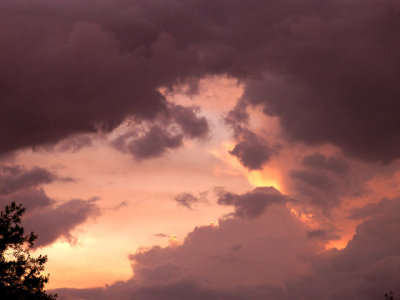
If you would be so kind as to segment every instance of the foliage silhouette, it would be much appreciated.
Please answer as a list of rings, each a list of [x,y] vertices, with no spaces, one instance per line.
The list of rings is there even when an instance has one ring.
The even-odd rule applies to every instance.
[[[385,296],[385,300],[394,300],[394,295],[393,297],[394,293],[391,291],[391,289],[389,293],[385,293],[384,298]]]
[[[7,299],[29,300],[38,299],[55,299],[58,295],[49,295],[45,293],[44,286],[49,281],[49,276],[44,276],[40,273],[44,270],[44,265],[47,261],[47,256],[40,255],[36,258],[32,257],[29,252],[33,246],[35,241],[38,237],[32,231],[29,235],[24,235],[24,229],[21,225],[21,218],[25,212],[25,208],[13,202],[6,206],[0,214],[0,299]]]

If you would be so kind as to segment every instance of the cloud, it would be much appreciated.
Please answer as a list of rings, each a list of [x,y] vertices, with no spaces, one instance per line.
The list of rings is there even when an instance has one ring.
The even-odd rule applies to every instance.
[[[118,150],[122,152],[131,154],[135,158],[139,160],[152,158],[160,156],[168,151],[182,146],[185,139],[203,139],[207,136],[209,128],[207,121],[204,117],[198,117],[195,113],[199,110],[194,107],[187,107],[171,104],[167,114],[160,114],[151,122],[144,124],[137,125],[132,125],[129,131],[112,140],[112,145]]]
[[[234,137],[237,143],[233,149],[229,153],[237,158],[241,163],[244,166],[250,170],[258,170],[262,169],[264,165],[270,161],[272,155],[276,153],[277,147],[273,147],[262,138],[249,129],[249,120],[250,116],[247,110],[247,105],[245,101],[239,101],[233,109],[229,111],[225,119],[225,123],[232,127],[234,133]]]
[[[290,184],[296,196],[296,199],[304,203],[309,204],[322,210],[323,212],[328,213],[334,208],[340,206],[344,197],[357,197],[366,193],[367,189],[364,176],[357,173],[352,166],[349,161],[339,155],[327,156],[320,153],[313,154],[304,156],[302,162],[302,168],[293,170],[289,173],[291,180]]]
[[[183,244],[175,247],[155,247],[133,255],[135,275],[133,279],[115,284],[99,289],[59,289],[60,299],[108,299],[111,295],[116,299],[136,299],[140,300],[155,299],[252,299],[256,300],[267,299],[277,300],[288,299],[324,299],[328,300],[341,299],[360,299],[373,300],[382,298],[384,293],[395,288],[400,278],[398,271],[400,265],[399,220],[400,198],[383,200],[375,205],[378,213],[368,214],[369,218],[358,225],[354,236],[343,250],[332,249],[323,252],[306,238],[306,228],[282,206],[274,206],[275,211],[255,220],[229,219],[221,221],[219,227],[205,226],[197,228],[187,236]],[[242,245],[233,250],[232,245]],[[310,267],[303,270],[301,265]],[[303,251],[309,255],[300,255]]]
[[[235,217],[219,220],[219,226],[203,226],[197,227],[187,235],[182,244],[163,248],[158,246],[140,251],[130,256],[135,276],[130,280],[113,284],[101,289],[88,289],[84,290],[64,289],[57,290],[61,299],[75,299],[81,297],[85,299],[106,299],[111,297],[115,299],[162,299],[166,300],[187,299],[252,299],[256,300],[265,299],[284,299],[284,292],[282,288],[285,278],[293,276],[307,272],[307,261],[304,257],[316,252],[319,248],[316,243],[311,243],[307,237],[306,228],[294,215],[290,213],[287,207],[282,205],[271,204],[270,208],[261,217],[254,219],[243,219]]]
[[[211,288],[194,281],[185,280],[168,284],[164,284],[145,287],[137,286],[133,280],[126,282],[119,282],[105,288],[96,288],[83,290],[69,289],[58,289],[56,290],[61,300],[72,300],[85,299],[89,300],[115,299],[162,300],[208,299],[213,300],[227,299],[232,300],[256,300],[268,298],[269,299],[283,299],[284,295],[281,289],[274,287],[263,286],[255,287],[239,287],[229,290]]]
[[[248,219],[255,218],[263,214],[267,207],[274,204],[278,204],[283,205],[288,201],[288,198],[280,193],[280,192],[273,187],[256,187],[253,191],[245,193],[240,195],[222,191],[219,196],[218,204],[225,205],[231,205],[235,207],[234,215],[244,219]]]
[[[241,136],[240,140],[235,146],[229,153],[234,156],[236,156],[241,163],[250,170],[256,170],[262,169],[265,163],[269,161],[271,156],[274,152],[274,150],[257,136],[257,135],[250,131],[246,130]]]
[[[23,167],[14,165],[2,165],[0,171],[0,195],[3,194],[3,195],[12,193],[22,189],[32,188],[43,184],[47,184],[59,179],[57,175],[43,168],[37,167],[27,170]]]
[[[172,135],[167,132],[158,126],[154,126],[149,129],[149,131],[142,136],[130,142],[127,146],[127,151],[132,154],[135,158],[142,159],[155,157],[161,155],[169,149],[177,148],[181,146],[183,142],[183,136],[180,134]]]
[[[100,207],[95,203],[95,199],[87,200],[74,199],[61,203],[49,197],[43,189],[43,184],[48,184],[57,181],[71,182],[73,179],[58,176],[58,175],[43,168],[35,167],[29,169],[16,165],[2,165],[0,168],[0,205],[4,207],[14,201],[18,204],[22,204],[27,209],[26,214],[23,219],[23,224],[27,232],[32,231],[40,237],[35,244],[36,247],[42,247],[48,245],[62,237],[70,242],[74,242],[74,237],[73,232],[76,227],[84,223],[90,218],[100,215]]]
[[[383,200],[375,205],[377,212],[372,214],[370,218],[358,225],[354,236],[343,250],[334,249],[316,257],[312,262],[314,273],[294,282],[290,282],[287,286],[290,293],[298,295],[297,299],[308,299],[312,298],[329,299],[349,299],[360,298],[369,300],[382,298],[385,292],[395,289],[400,276],[397,271],[400,265],[400,245],[398,239],[400,225],[398,218],[400,200],[396,198],[391,200]],[[366,209],[361,208],[361,212],[369,209],[370,205]]]
[[[50,244],[60,238],[63,238],[70,242],[74,242],[75,239],[73,233],[74,229],[85,222],[89,219],[98,216],[100,213],[100,209],[93,199],[87,200],[73,199],[57,205],[48,206],[36,211],[32,214],[27,215],[23,220],[23,225],[27,231],[32,231],[40,237],[35,244],[35,247],[42,247]]]
[[[207,202],[206,195],[207,197],[207,192],[205,192],[199,193],[199,196],[196,196],[190,193],[185,193],[185,192],[177,195],[174,199],[177,203],[179,205],[185,207],[189,209],[192,209],[195,204]]]
[[[0,196],[0,201],[1,207],[4,207],[12,202],[19,204],[23,204],[23,206],[27,208],[27,212],[29,215],[32,211],[52,205],[55,201],[49,197],[47,195],[42,188],[34,189],[36,188],[26,189],[18,192],[12,193],[14,194],[4,196]]]
[[[62,140],[57,144],[56,145],[55,149],[58,151],[65,152],[75,152],[79,150],[84,147],[91,146],[93,145],[93,142],[90,136],[84,135],[76,135],[78,136],[73,136],[69,138]]]
[[[204,117],[199,117],[196,115],[197,109],[193,107],[186,107],[179,105],[173,105],[170,110],[170,113],[175,122],[180,126],[184,134],[190,138],[202,138],[206,137],[207,133],[208,133],[209,129],[207,121]]]
[[[0,72],[5,75],[0,86],[1,105],[0,110],[0,137],[7,142],[1,145],[0,152],[4,153],[23,148],[55,143],[74,134],[113,130],[128,118],[151,121],[159,112],[168,112],[169,108],[158,89],[188,82],[193,82],[205,76],[219,74],[240,79],[247,88],[243,98],[247,103],[263,105],[265,113],[278,117],[287,138],[312,145],[330,143],[361,159],[389,162],[399,157],[399,88],[396,80],[400,62],[397,54],[400,47],[397,37],[399,4],[393,0],[352,1],[338,4],[335,0],[323,1],[307,0],[301,4],[294,1],[252,1],[248,4],[235,0],[227,2],[193,1],[178,4],[174,1],[132,2],[97,3],[94,9],[83,0],[70,5],[42,0],[33,6],[27,1],[4,1],[1,5],[1,28],[0,37],[6,46],[1,49]],[[199,135],[205,125],[202,121],[193,127],[187,123],[184,127],[187,135]]]
[[[148,250],[137,253],[131,256],[136,281],[141,285],[158,284],[164,284],[182,280],[193,280],[207,285],[211,287],[227,288],[238,284],[255,285],[267,282],[271,285],[278,285],[283,283],[283,278],[294,272],[301,272],[306,263],[300,257],[317,249],[315,244],[310,243],[306,235],[306,229],[288,210],[285,206],[272,204],[270,209],[257,219],[249,219],[231,218],[224,220],[219,220],[219,226],[203,226],[195,228],[185,239],[181,245],[163,248],[156,246]],[[164,271],[168,268],[174,271],[170,273]],[[262,230],[268,227],[268,231]]]

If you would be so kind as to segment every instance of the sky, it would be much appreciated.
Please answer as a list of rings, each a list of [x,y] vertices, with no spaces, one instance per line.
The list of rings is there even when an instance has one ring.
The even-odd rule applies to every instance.
[[[49,290],[58,293],[60,300],[124,299],[145,300],[201,300],[380,299],[390,290],[399,296],[400,269],[400,101],[400,2],[392,0],[96,0],[3,0],[0,4],[0,201],[2,208],[14,200],[28,208],[22,226],[40,236],[32,253],[48,255],[46,270],[50,275]]]

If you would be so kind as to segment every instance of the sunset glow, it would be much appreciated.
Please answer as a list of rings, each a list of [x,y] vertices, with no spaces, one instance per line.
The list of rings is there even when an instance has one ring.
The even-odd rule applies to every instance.
[[[391,289],[398,298],[400,255],[400,118],[399,89],[400,49],[400,3],[394,0],[346,1],[283,0],[279,1],[195,0],[191,1],[151,0],[96,1],[4,0],[0,4],[0,198],[3,208],[14,201],[27,208],[21,222],[26,232],[34,232],[39,237],[31,251],[32,255],[48,255],[44,274],[50,273],[50,282],[44,287],[51,293],[59,293],[59,300],[196,300],[239,300],[379,299]]]

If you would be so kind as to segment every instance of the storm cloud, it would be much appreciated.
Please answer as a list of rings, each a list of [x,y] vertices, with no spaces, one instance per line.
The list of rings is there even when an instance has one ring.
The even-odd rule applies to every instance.
[[[0,167],[0,195],[4,195],[9,194],[15,192],[19,190],[26,189],[53,182],[58,179],[58,176],[51,172],[43,168],[37,167],[28,170],[21,166],[13,165],[4,165]]]
[[[314,153],[303,157],[301,168],[292,170],[289,175],[292,180],[290,184],[296,195],[296,199],[312,206],[316,207],[326,213],[328,213],[334,208],[340,206],[345,197],[358,197],[367,193],[366,179],[368,177],[356,171],[348,160],[338,154],[330,156],[324,155],[320,153]]]
[[[160,112],[169,110],[166,100],[159,90],[215,74],[222,74],[241,79],[245,84],[246,91],[243,98],[249,103],[264,106],[265,113],[278,117],[287,138],[311,144],[332,143],[348,153],[362,159],[388,162],[399,157],[400,129],[398,117],[400,89],[397,81],[399,66],[399,4],[395,0],[338,2],[333,0],[321,1],[309,0],[298,2],[289,0],[279,1],[186,1],[178,4],[174,1],[137,1],[101,2],[92,7],[85,1],[75,1],[73,5],[43,0],[31,5],[30,1],[3,1],[1,5],[1,28],[0,37],[4,45],[1,49],[0,70],[3,76],[0,88],[1,101],[0,112],[0,138],[8,142],[2,144],[0,151],[4,153],[21,148],[56,142],[75,133],[105,131],[110,131],[126,119],[151,120]],[[198,135],[205,126],[203,122],[187,124],[186,117],[182,115],[178,120],[188,135]]]
[[[204,140],[207,136],[209,129],[207,120],[203,117],[200,117],[196,114],[198,110],[194,107],[186,107],[179,105],[168,104],[169,109],[168,113],[159,114],[152,122],[143,122],[144,124],[131,125],[127,132],[119,136],[112,141],[112,145],[118,150],[124,153],[130,153],[136,160],[148,159],[160,156],[168,151],[182,146],[185,139],[197,139]]]
[[[66,240],[71,243],[75,242],[76,238],[73,233],[77,226],[82,224],[90,219],[98,216],[101,211],[94,199],[85,200],[73,199],[60,204],[45,207],[32,214],[30,214],[24,218],[23,223],[27,230],[35,232],[39,237],[35,244],[35,247],[42,247],[50,244],[61,238]]]
[[[89,299],[106,299],[112,295],[116,299],[188,299],[205,299],[222,299],[250,299],[259,300],[268,298],[274,300],[305,299],[348,299],[361,298],[371,300],[382,298],[384,293],[396,286],[399,279],[398,273],[400,249],[397,237],[399,233],[399,198],[383,200],[375,204],[376,212],[366,213],[369,209],[360,208],[362,215],[370,217],[357,226],[355,234],[344,249],[340,250],[335,248],[321,253],[306,237],[305,227],[301,223],[291,222],[289,215],[280,210],[255,221],[232,219],[222,221],[219,228],[211,227],[203,227],[197,228],[187,236],[183,244],[175,248],[169,247],[155,247],[130,257],[134,260],[135,278],[124,282],[118,282],[105,288],[89,289],[59,289],[60,299],[75,299],[80,296]],[[279,261],[279,273],[275,272],[271,262],[278,259],[282,253],[284,257],[290,257],[289,252],[294,256],[287,271],[281,279],[283,284],[271,285],[272,279],[268,277],[281,275],[282,267],[288,267],[284,261]],[[262,236],[256,227],[272,225],[272,230]],[[262,282],[254,281],[253,273],[263,270]],[[242,244],[234,250],[229,244],[233,242]],[[301,270],[302,274],[293,274],[289,270]],[[307,255],[301,255],[300,246],[307,251]],[[248,264],[253,262],[261,268],[254,266],[249,268]],[[310,267],[305,269],[298,268],[302,265]],[[176,270],[171,273],[164,270]],[[225,267],[216,268],[220,264]]]
[[[230,205],[235,208],[234,215],[241,218],[254,218],[259,216],[264,213],[264,212],[268,206],[275,204],[284,205],[288,200],[288,198],[273,187],[256,187],[253,191],[242,194],[241,195],[222,191],[218,198],[218,204],[223,205]]]
[[[35,244],[35,247],[42,247],[51,244],[61,237],[70,242],[74,242],[76,238],[73,233],[74,229],[89,219],[96,217],[100,214],[101,210],[94,199],[84,200],[76,199],[68,200],[62,203],[53,199],[46,194],[42,186],[56,181],[63,182],[70,182],[74,179],[62,177],[53,172],[43,168],[35,167],[28,169],[22,166],[16,165],[4,165],[0,167],[0,204],[3,209],[7,205],[13,202],[23,205],[26,209],[26,215],[23,219],[23,224],[27,232],[34,231],[39,237]]]

